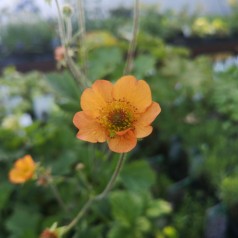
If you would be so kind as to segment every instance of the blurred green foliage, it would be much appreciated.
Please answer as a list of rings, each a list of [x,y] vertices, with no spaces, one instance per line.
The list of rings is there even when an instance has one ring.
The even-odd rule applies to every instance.
[[[145,5],[141,7],[140,20],[140,28],[143,32],[169,41],[181,37],[218,37],[236,36],[238,29],[237,21],[238,13],[238,3],[234,0],[230,7],[231,10],[229,14],[219,15],[213,14],[205,15],[199,7],[191,14],[185,6],[181,11],[165,10],[161,10],[159,4],[149,5],[150,6]],[[92,18],[89,16],[87,20],[87,27],[90,31],[103,29],[119,36],[122,36],[132,28],[131,23],[132,12],[129,8],[119,7],[110,11],[108,18],[103,17],[99,14]]]
[[[36,16],[34,20],[29,22],[24,19],[16,21],[11,21],[3,26],[1,30],[1,39],[2,43],[1,52],[1,59],[6,56],[12,54],[47,53],[51,52],[54,43],[53,41],[56,36],[55,27],[55,22],[50,22],[43,20]],[[33,16],[25,16],[29,18]]]
[[[136,238],[148,237],[163,238],[171,238],[184,237],[199,238],[204,236],[204,223],[207,209],[219,202],[226,204],[237,203],[235,188],[237,183],[237,140],[238,130],[236,126],[238,120],[236,107],[237,101],[236,92],[238,69],[232,66],[223,72],[214,72],[212,59],[204,56],[191,59],[187,49],[170,47],[160,39],[145,32],[138,35],[138,45],[132,74],[145,80],[150,84],[154,100],[160,103],[162,112],[154,124],[154,131],[151,136],[140,141],[136,149],[129,154],[116,186],[107,199],[94,204],[92,208],[67,237],[81,237],[117,238],[121,237]],[[55,220],[61,225],[68,223],[91,195],[98,194],[103,190],[115,167],[118,157],[108,152],[104,144],[93,145],[77,140],[75,136],[77,132],[72,123],[73,114],[80,110],[80,97],[81,93],[69,72],[65,71],[44,74],[37,72],[22,74],[8,68],[0,78],[1,93],[0,98],[0,161],[1,165],[0,210],[0,237],[25,238],[36,238],[45,227],[50,227]],[[89,70],[88,75],[91,81],[102,78],[114,81],[122,75],[125,61],[127,41],[118,38],[113,45],[106,45],[89,48],[87,62]],[[14,161],[25,154],[31,154],[35,160],[51,170],[56,188],[64,203],[63,208],[48,185],[37,185],[32,181],[21,186],[13,185],[8,181],[8,173]],[[22,123],[22,117],[25,113],[32,119],[28,124]],[[50,95],[50,101],[43,101]],[[42,104],[37,105],[38,99]]]
[[[221,184],[221,197],[223,200],[225,205],[232,209],[233,207],[234,206],[238,204],[237,198],[237,194],[238,178],[237,176],[229,176],[224,178]]]

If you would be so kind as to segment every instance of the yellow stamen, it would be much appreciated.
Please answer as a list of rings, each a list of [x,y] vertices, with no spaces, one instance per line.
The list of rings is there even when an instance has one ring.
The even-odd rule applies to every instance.
[[[133,107],[129,102],[123,99],[119,99],[121,100],[113,100],[112,102],[108,103],[107,107],[102,108],[100,115],[97,119],[100,124],[106,129],[108,130],[108,133],[110,137],[114,137],[118,131],[119,132],[129,129],[133,129],[133,123],[135,122],[136,118],[136,114],[137,108]]]

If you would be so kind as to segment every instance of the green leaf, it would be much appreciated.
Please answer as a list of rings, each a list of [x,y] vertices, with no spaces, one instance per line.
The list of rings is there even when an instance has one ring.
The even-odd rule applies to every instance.
[[[63,100],[59,100],[58,104],[63,111],[72,112],[74,112],[79,111],[80,107],[80,105],[79,100],[69,100],[65,99]]]
[[[21,238],[26,237],[32,238],[35,237],[38,224],[38,223],[40,219],[40,215],[34,211],[29,208],[30,207],[17,206],[14,210],[14,212],[7,221],[6,223],[6,227],[13,237],[17,237]]]
[[[123,183],[129,190],[134,191],[144,191],[150,188],[155,182],[155,174],[149,165],[145,160],[139,160],[141,161],[136,161],[126,165],[122,171],[121,174],[121,178]]]
[[[100,48],[96,49],[89,54],[89,65],[90,69],[89,74],[89,78],[93,81],[97,79],[102,78],[116,70],[122,61],[122,51],[118,48],[114,47],[110,47],[112,48]]]
[[[58,74],[60,73],[52,73],[47,75],[47,81],[54,90],[62,97],[62,96],[68,99],[74,100],[78,100],[79,103],[80,93],[80,91],[78,85],[70,75],[69,73],[65,71],[65,72]]]
[[[104,226],[101,224],[98,225],[94,224],[94,226],[87,225],[89,224],[87,223],[81,222],[80,227],[79,225],[75,235],[71,238],[96,238],[94,237],[99,238],[105,237],[103,235],[103,230]]]
[[[53,169],[53,173],[59,175],[64,175],[70,172],[72,168],[73,164],[75,164],[78,159],[76,155],[73,153],[64,153],[53,162],[52,161],[51,165]]]
[[[238,204],[238,189],[237,191],[238,183],[238,176],[235,176],[231,177],[225,177],[222,181],[221,185],[220,186],[221,193],[221,197],[224,203],[230,208],[231,208],[235,205]]]
[[[12,190],[13,190],[13,186],[10,183],[6,182],[4,183],[2,183],[0,187],[0,210],[4,207],[6,202],[7,202]]]
[[[145,217],[139,217],[137,220],[137,229],[143,232],[148,232],[150,230],[151,226],[151,224],[149,220]]]
[[[130,229],[123,227],[119,225],[116,225],[112,226],[112,227],[109,232],[107,238],[131,238],[133,237],[130,231]]]
[[[147,54],[142,55],[142,54],[135,59],[134,64],[134,71],[135,75],[139,78],[142,78],[147,75],[153,73],[155,69],[156,59],[155,57],[151,55],[145,55]]]
[[[119,222],[122,226],[126,227],[130,227],[136,223],[137,218],[141,215],[143,208],[143,202],[141,198],[137,194],[126,192],[112,192],[110,196],[110,203],[114,219]]]
[[[163,200],[159,199],[157,200],[151,201],[147,210],[146,213],[147,216],[152,218],[157,217],[168,214],[172,211],[172,207],[171,207],[170,203],[167,202]]]

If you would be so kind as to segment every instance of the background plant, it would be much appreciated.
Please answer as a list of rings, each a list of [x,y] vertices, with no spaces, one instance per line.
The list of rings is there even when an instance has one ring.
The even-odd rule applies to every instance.
[[[237,174],[237,139],[236,95],[237,67],[232,66],[222,72],[214,72],[212,59],[208,57],[189,58],[189,50],[170,46],[158,38],[142,31],[138,36],[138,45],[132,73],[139,78],[144,78],[152,87],[154,99],[161,103],[162,113],[155,123],[154,133],[149,138],[145,138],[129,156],[115,188],[108,198],[94,205],[89,212],[71,232],[67,237],[103,237],[116,238],[126,234],[130,237],[204,237],[205,229],[206,213],[208,209],[220,203],[225,206],[230,207],[237,203],[235,193]],[[106,153],[104,145],[93,146],[75,140],[75,129],[71,122],[74,113],[78,110],[80,93],[77,89],[77,84],[67,70],[48,74],[35,73],[20,74],[9,68],[1,77],[1,87],[8,88],[8,95],[1,94],[1,131],[0,135],[1,165],[0,208],[1,212],[0,237],[36,237],[46,227],[50,227],[54,221],[59,221],[59,225],[68,223],[87,199],[89,194],[93,196],[102,191],[115,166],[116,160],[114,155]],[[105,39],[102,45],[88,46],[88,64],[91,70],[87,73],[91,81],[100,78],[117,79],[123,70],[128,41],[115,35],[109,34],[110,44]],[[14,161],[25,154],[29,154],[50,169],[54,180],[54,184],[64,204],[60,204],[48,183],[37,187],[32,181],[20,187],[8,183],[7,175]],[[34,97],[50,94],[53,99],[52,106],[46,117],[38,118],[34,109]],[[19,119],[24,114],[29,114],[32,120],[32,124],[22,125]],[[10,101],[17,96],[22,98],[17,106],[12,108]],[[95,38],[104,39],[99,32],[95,32]],[[224,209],[224,214],[229,215],[228,209]],[[80,64],[82,59],[76,57]]]

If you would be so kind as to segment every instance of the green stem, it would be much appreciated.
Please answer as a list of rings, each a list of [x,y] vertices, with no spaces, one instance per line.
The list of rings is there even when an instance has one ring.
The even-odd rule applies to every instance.
[[[71,42],[72,38],[72,25],[71,18],[69,17],[67,17],[65,21],[66,23],[66,31],[67,35],[66,33],[67,37],[66,38],[68,43]]]
[[[132,39],[131,39],[128,51],[126,64],[124,70],[124,75],[130,73],[132,69],[133,65],[133,60],[135,52],[136,44],[137,35],[139,30],[139,0],[134,0],[134,8],[133,13],[134,11],[133,24],[133,30]]]
[[[69,55],[68,51],[68,47],[65,47],[66,51],[65,52],[66,61],[71,73],[72,73],[73,76],[75,80],[79,85],[82,90],[89,86],[89,84],[86,79],[84,74],[81,71],[78,66],[77,66]]]
[[[124,153],[122,153],[120,157],[115,170],[110,180],[102,193],[97,196],[96,196],[95,200],[100,200],[107,196],[107,195],[110,191],[114,185],[117,177],[120,172],[123,165],[124,161],[126,157],[126,154]]]
[[[77,3],[79,12],[78,15],[78,24],[80,28],[80,44],[81,52],[82,66],[82,70],[86,76],[87,74],[87,51],[85,45],[85,36],[86,32],[85,27],[85,22],[84,5],[84,0],[78,0]]]
[[[89,85],[85,76],[81,71],[80,68],[79,69],[71,58],[69,54],[69,47],[68,47],[70,42],[67,42],[66,31],[64,21],[61,12],[58,0],[55,0],[56,6],[57,7],[59,31],[60,35],[61,43],[64,47],[65,49],[65,58],[67,65],[75,80],[79,85],[81,88],[82,89],[83,89]]]
[[[65,28],[62,15],[60,10],[60,6],[58,0],[55,0],[56,5],[57,9],[57,16],[59,28],[59,32],[61,41],[61,43],[64,47],[66,45],[65,32]]]
[[[85,214],[92,204],[94,200],[92,197],[91,199],[90,199],[86,202],[82,208],[76,216],[71,222],[70,224],[66,226],[64,230],[64,234],[65,234],[71,230],[78,222],[84,214]]]
[[[64,230],[64,234],[71,230],[78,222],[82,217],[88,210],[90,208],[94,201],[98,201],[104,199],[108,194],[114,185],[117,178],[123,166],[124,160],[125,162],[126,155],[127,154],[123,153],[121,154],[114,172],[110,180],[106,186],[102,193],[92,198],[89,198],[88,200],[81,209],[74,219],[66,226]]]
[[[59,192],[57,188],[53,183],[52,179],[49,180],[49,185],[56,199],[61,207],[64,211],[64,212],[68,212],[68,210],[62,198],[61,197]]]

